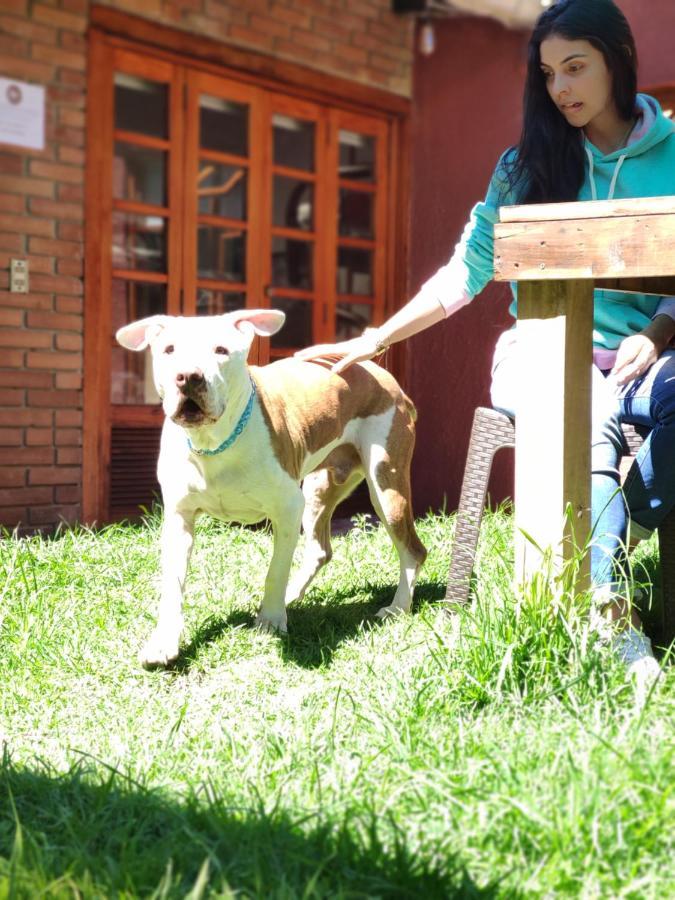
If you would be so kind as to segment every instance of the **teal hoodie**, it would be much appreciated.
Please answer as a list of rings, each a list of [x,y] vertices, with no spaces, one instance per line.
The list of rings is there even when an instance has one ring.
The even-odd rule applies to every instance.
[[[647,95],[638,94],[638,111],[643,119],[636,127],[628,146],[606,155],[589,142],[585,142],[587,161],[584,181],[578,196],[580,200],[666,196],[675,194],[675,124],[665,117],[657,101]],[[494,276],[494,225],[499,219],[499,206],[516,203],[515,199],[508,191],[502,156],[492,177],[485,200],[474,207],[471,217],[457,250],[462,258],[465,281],[464,289],[467,300],[478,294]],[[594,346],[608,350],[616,349],[624,338],[645,328],[657,312],[662,298],[653,295],[635,294],[626,295],[615,291],[597,289],[595,293],[594,314]],[[516,317],[515,289],[509,312]]]

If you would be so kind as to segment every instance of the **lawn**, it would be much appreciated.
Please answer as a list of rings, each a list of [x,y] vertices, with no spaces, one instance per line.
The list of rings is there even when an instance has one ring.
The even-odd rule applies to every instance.
[[[302,603],[289,611],[289,636],[262,634],[252,626],[272,545],[269,531],[204,523],[199,529],[189,582],[183,655],[170,671],[143,671],[135,656],[151,628],[156,602],[159,519],[100,531],[66,530],[51,539],[6,537],[0,550],[0,745],[4,745],[0,788],[0,898],[71,897],[235,898],[668,897],[675,895],[675,671],[670,665],[660,688],[640,708],[622,670],[587,627],[586,600],[538,583],[524,596],[512,596],[511,519],[501,510],[484,520],[475,603],[451,618],[441,609],[455,519],[431,515],[418,523],[429,552],[412,615],[379,624],[373,614],[391,598],[398,576],[395,555],[385,534],[364,520],[334,543],[335,554]],[[655,574],[654,542],[639,550],[638,578]]]

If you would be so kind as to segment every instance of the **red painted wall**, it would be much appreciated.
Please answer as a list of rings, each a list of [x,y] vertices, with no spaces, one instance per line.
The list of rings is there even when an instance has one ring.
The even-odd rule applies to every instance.
[[[486,18],[460,17],[435,22],[437,47],[432,57],[417,56],[414,68],[410,296],[451,254],[473,205],[483,197],[494,166],[503,149],[518,140],[528,33],[508,30]],[[418,409],[418,440],[413,469],[415,508],[420,515],[430,508],[454,510],[458,502],[472,416],[476,405],[489,405],[490,362],[498,335],[511,325],[507,310],[511,292],[504,285],[491,284],[469,305],[451,318],[408,341],[407,386]],[[675,81],[675,57],[672,52],[672,36],[675,32],[675,4],[670,0],[625,0],[620,4],[631,23],[637,41],[642,87]],[[512,493],[512,454],[506,450],[496,457],[489,493],[495,503]]]

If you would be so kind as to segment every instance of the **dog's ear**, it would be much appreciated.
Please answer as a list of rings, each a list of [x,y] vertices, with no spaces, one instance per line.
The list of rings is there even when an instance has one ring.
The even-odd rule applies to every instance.
[[[163,315],[155,315],[129,324],[122,327],[116,332],[116,341],[127,349],[137,351],[143,350],[158,336],[168,323],[170,317]]]
[[[259,336],[270,336],[278,332],[283,325],[286,317],[282,311],[273,309],[244,309],[228,314],[230,322],[240,331],[245,333],[251,329]]]

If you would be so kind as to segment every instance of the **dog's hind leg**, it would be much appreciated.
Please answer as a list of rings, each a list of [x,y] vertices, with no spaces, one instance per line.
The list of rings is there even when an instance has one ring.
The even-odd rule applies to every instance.
[[[331,536],[331,519],[337,505],[351,493],[364,477],[359,458],[354,448],[345,446],[337,449],[326,460],[323,467],[312,472],[303,481],[303,492],[306,498],[302,524],[306,539],[303,560],[286,593],[286,604],[302,599],[309,585],[319,571],[332,557]]]
[[[398,553],[400,564],[400,577],[396,592],[391,604],[381,609],[376,615],[380,618],[409,611],[416,581],[421,567],[428,554],[416,532],[412,510],[410,486],[410,466],[414,444],[414,431],[409,418],[396,409],[386,440],[380,439],[371,440],[364,451],[364,461],[371,500],[380,519],[386,528]]]

